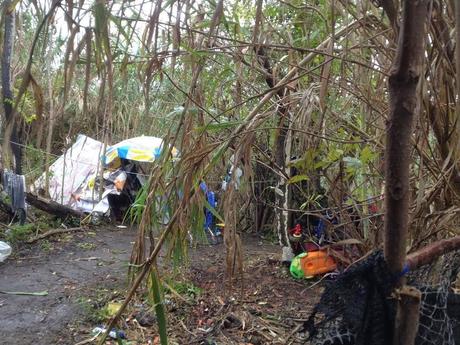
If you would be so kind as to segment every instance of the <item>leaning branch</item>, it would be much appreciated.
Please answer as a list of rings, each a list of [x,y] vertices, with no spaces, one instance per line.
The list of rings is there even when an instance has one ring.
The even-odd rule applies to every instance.
[[[406,265],[410,270],[414,270],[420,267],[428,264],[434,261],[439,257],[452,251],[460,250],[460,235],[455,237],[441,240],[433,243],[407,256]]]

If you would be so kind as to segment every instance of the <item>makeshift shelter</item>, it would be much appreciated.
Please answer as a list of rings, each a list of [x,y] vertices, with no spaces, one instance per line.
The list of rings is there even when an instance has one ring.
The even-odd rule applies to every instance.
[[[80,134],[74,144],[50,166],[48,176],[49,181],[47,191],[46,172],[33,184],[32,191],[37,195],[48,195],[52,201],[78,211],[89,213],[107,214],[109,210],[115,219],[121,220],[129,206],[134,202],[137,192],[145,182],[145,176],[141,167],[141,163],[147,163],[155,161],[162,154],[163,142],[161,138],[146,136],[137,137],[124,140],[112,146],[107,147],[104,154],[104,146],[101,142]],[[178,158],[178,150],[174,146],[171,150],[172,158]],[[102,181],[98,175],[101,163],[104,170]]]
[[[88,186],[94,185],[93,177],[97,175],[98,168],[100,164],[100,158],[103,154],[103,143],[82,134],[79,134],[74,144],[49,167],[48,178],[48,190],[46,190],[46,171],[39,177],[31,187],[33,193],[39,195],[47,195],[51,200],[63,205],[85,212],[90,212],[98,202],[98,193],[92,193],[84,198],[75,198],[76,193]]]

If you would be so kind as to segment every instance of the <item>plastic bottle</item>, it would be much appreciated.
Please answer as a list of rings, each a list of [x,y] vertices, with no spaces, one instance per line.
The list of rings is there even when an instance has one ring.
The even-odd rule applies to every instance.
[[[0,241],[0,262],[2,262],[11,254],[12,250],[11,246],[8,243]]]

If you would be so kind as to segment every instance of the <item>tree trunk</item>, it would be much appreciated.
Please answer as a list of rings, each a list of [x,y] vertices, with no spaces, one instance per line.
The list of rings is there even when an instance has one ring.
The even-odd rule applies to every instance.
[[[26,193],[26,202],[38,209],[61,218],[66,218],[70,216],[80,218],[84,215],[81,211],[75,210],[67,206],[58,203],[52,200],[35,195],[31,193]]]
[[[460,135],[460,72],[460,15],[460,0],[455,0],[455,19],[456,41],[455,45],[456,77],[456,88],[457,92],[456,105],[456,119],[455,123],[457,136]],[[459,165],[458,160],[454,163],[455,167],[453,177],[453,182],[456,187],[457,193],[460,191],[460,182]],[[460,149],[460,140],[458,140],[455,146],[455,152],[459,153]],[[453,156],[456,157],[456,155]]]
[[[3,152],[3,164],[5,168],[7,168],[12,165],[9,158],[10,149],[14,157],[14,164],[13,164],[15,173],[20,174],[22,173],[22,149],[18,134],[17,126],[13,112],[14,98],[11,85],[11,62],[13,53],[15,24],[15,14],[14,7],[10,7],[13,3],[9,0],[4,1],[4,40],[2,56],[2,95],[5,114],[5,122],[3,128],[4,137]]]
[[[410,139],[412,134],[413,120],[418,104],[417,89],[423,64],[426,29],[426,21],[428,4],[427,0],[416,1],[406,0],[403,4],[403,15],[398,44],[397,52],[389,80],[390,102],[390,114],[387,126],[387,133],[385,174],[386,178],[385,193],[385,239],[384,243],[385,257],[391,271],[395,273],[401,273],[406,254],[409,201],[409,166],[411,155]]]
[[[425,0],[404,0],[403,5],[403,14],[398,43],[397,52],[389,79],[390,107],[390,114],[387,126],[387,137],[385,157],[385,190],[384,251],[385,259],[391,272],[398,276],[402,272],[406,257],[409,213],[409,164],[411,160],[411,140],[414,115],[419,108],[420,102],[417,93],[423,63],[425,48],[427,10],[429,1]],[[393,345],[413,345],[418,327],[418,312],[420,300],[419,291],[416,297],[407,297],[406,303],[398,304],[396,319],[393,329],[394,330]],[[397,283],[400,287],[405,280],[401,279]]]
[[[289,199],[290,201],[290,188],[285,178],[279,174],[277,176],[277,189],[283,193],[276,193],[276,201],[275,201],[277,208],[275,211],[275,216],[280,245],[284,246],[289,246],[288,232],[290,213],[288,210],[290,207]],[[280,98],[278,113],[279,116],[278,127],[275,138],[275,162],[278,168],[284,172],[289,173],[290,169],[286,167],[290,157],[286,155],[290,153],[290,146],[289,140],[287,119],[288,113],[288,109]]]

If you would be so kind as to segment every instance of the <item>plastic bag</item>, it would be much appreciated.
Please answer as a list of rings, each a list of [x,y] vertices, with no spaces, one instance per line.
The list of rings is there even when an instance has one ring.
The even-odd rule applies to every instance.
[[[0,241],[0,262],[2,262],[11,254],[12,250],[11,246],[8,243]]]

